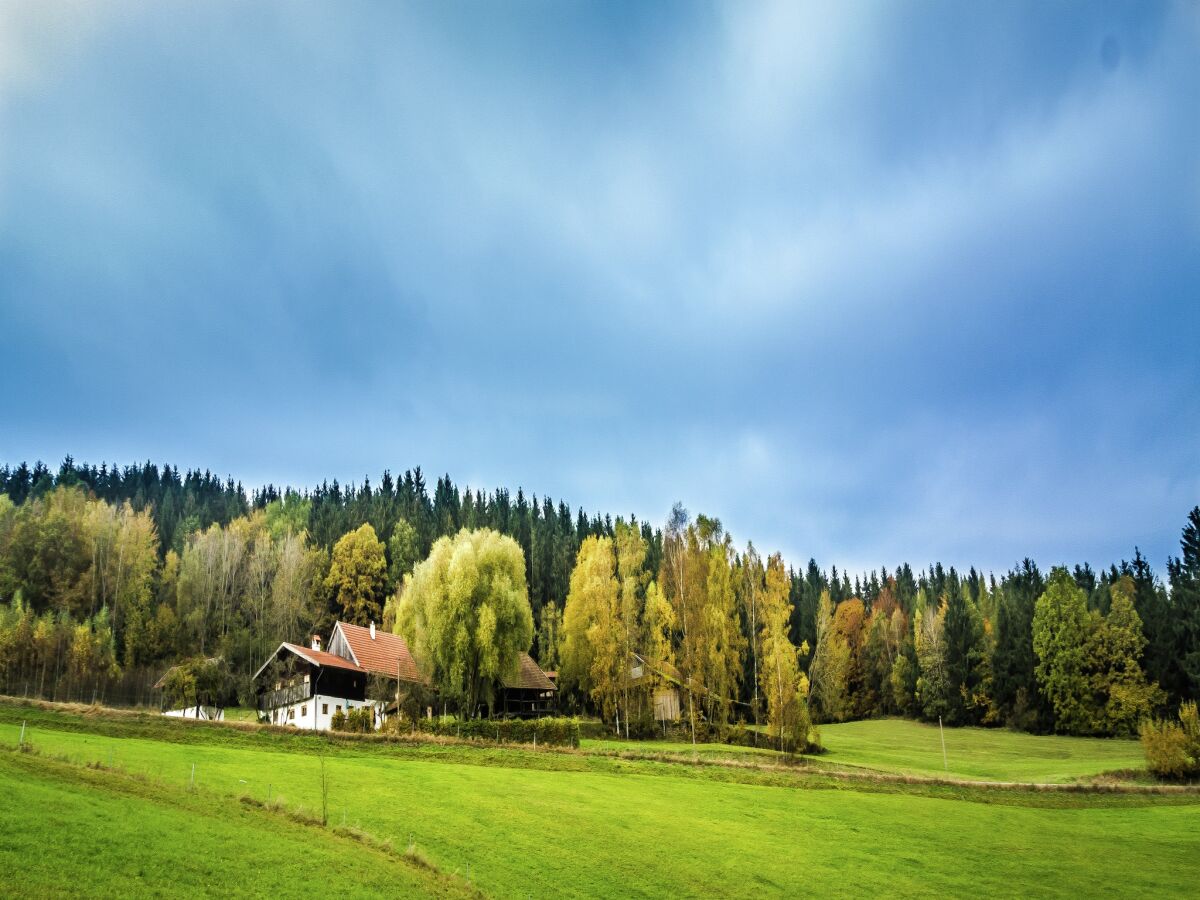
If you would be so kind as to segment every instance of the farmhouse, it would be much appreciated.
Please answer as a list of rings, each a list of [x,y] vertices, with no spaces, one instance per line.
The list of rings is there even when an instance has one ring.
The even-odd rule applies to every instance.
[[[337,621],[325,650],[320,635],[314,635],[310,647],[284,642],[254,676],[259,713],[271,722],[315,730],[328,730],[336,713],[370,707],[377,727],[398,707],[380,698],[409,690],[430,688],[403,637],[377,629],[373,622],[367,627]],[[497,699],[495,711],[506,715],[531,717],[553,713],[557,688],[528,654],[521,653],[517,674],[505,681]],[[383,689],[380,681],[391,685]]]

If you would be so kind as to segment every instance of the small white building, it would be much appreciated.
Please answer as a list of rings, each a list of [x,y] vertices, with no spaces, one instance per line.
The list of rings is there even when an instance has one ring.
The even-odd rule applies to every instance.
[[[213,706],[199,705],[195,707],[167,710],[163,711],[164,716],[175,717],[205,721],[224,721],[224,709]]]

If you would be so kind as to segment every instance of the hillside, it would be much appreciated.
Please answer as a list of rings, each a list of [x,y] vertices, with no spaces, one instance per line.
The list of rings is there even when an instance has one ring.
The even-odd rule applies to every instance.
[[[1200,798],[1193,794],[1126,794],[973,789],[957,786],[829,777],[816,770],[782,766],[767,754],[748,754],[763,764],[695,764],[658,758],[620,758],[602,750],[563,752],[432,742],[341,741],[271,729],[185,723],[135,715],[92,715],[0,704],[0,780],[8,807],[3,822],[28,822],[2,841],[13,873],[33,842],[57,856],[81,856],[92,843],[138,847],[135,854],[95,854],[112,884],[138,867],[148,873],[147,892],[191,893],[187,882],[162,880],[181,855],[199,846],[210,867],[239,871],[228,860],[260,858],[222,848],[268,844],[282,861],[299,841],[309,857],[295,866],[319,866],[323,853],[337,854],[341,823],[401,848],[415,843],[455,888],[466,882],[492,896],[734,896],[795,894],[796,889],[866,893],[1032,895],[1186,893],[1200,878]],[[428,892],[423,873],[355,847],[354,875],[336,881],[369,890],[388,872],[392,891]],[[321,765],[327,772],[330,829],[297,824],[282,814],[249,809],[239,796],[310,816],[321,807]],[[38,869],[43,893],[55,893],[71,883],[71,869]],[[36,754],[14,754],[22,720]],[[79,830],[69,824],[80,820],[114,824],[110,837],[100,838],[108,824]],[[1050,758],[1067,750],[1062,738],[1052,738]],[[663,746],[634,744],[622,749],[658,753]],[[298,885],[281,861],[278,880]],[[81,770],[88,762],[112,771]],[[187,791],[195,764],[195,792]]]

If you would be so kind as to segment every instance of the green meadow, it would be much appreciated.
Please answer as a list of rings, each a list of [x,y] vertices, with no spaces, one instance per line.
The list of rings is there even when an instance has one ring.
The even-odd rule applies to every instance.
[[[1109,775],[1126,780],[1145,766],[1140,742],[1133,740],[1040,736],[1008,730],[969,727],[944,729],[945,755],[938,726],[901,719],[876,719],[821,726],[820,733],[826,752],[807,760],[815,768],[844,771],[859,770],[933,778],[1030,783],[1072,783]],[[778,758],[765,742],[762,748],[679,742],[642,742],[605,739],[582,741],[584,749],[620,753],[656,752],[708,758]]]
[[[489,896],[520,897],[843,895],[856,894],[1046,896],[1188,894],[1200,880],[1200,796],[993,789],[834,777],[754,751],[707,759],[625,758],[613,750],[673,751],[691,746],[596,741],[575,752],[429,742],[332,741],[320,736],[130,716],[107,717],[0,704],[0,894],[29,896],[124,893],[175,895],[199,892],[289,895],[312,888],[407,895],[476,889]],[[1112,752],[1075,739],[947,732],[947,749],[962,756],[951,771],[983,779],[1008,774],[1029,781],[1069,780],[1134,765],[1129,744],[1111,744]],[[907,723],[885,721],[824,729],[831,752],[817,763],[937,774]],[[415,844],[436,870],[426,870],[377,848],[382,841],[401,849]],[[321,810],[322,767],[326,775],[328,828],[297,822]],[[373,843],[353,845],[348,864],[338,865],[354,828],[371,836]],[[71,859],[61,866],[38,862],[32,880],[23,861],[31,857]],[[15,752],[22,720],[35,753]],[[238,798],[264,802],[269,798],[281,811],[258,808]],[[1023,746],[1046,748],[1022,763]],[[908,756],[888,744],[913,740]],[[202,876],[220,870],[210,888]]]
[[[1136,740],[1043,736],[1007,730],[970,727],[944,729],[945,759],[938,726],[901,719],[876,719],[821,726],[821,736],[827,751],[821,758],[822,762],[902,774],[982,780],[1051,783],[1071,782],[1109,773],[1124,773],[1145,768],[1141,744]]]

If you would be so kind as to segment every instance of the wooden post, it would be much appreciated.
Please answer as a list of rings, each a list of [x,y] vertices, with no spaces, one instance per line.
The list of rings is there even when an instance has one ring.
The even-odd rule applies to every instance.
[[[944,769],[948,772],[948,759],[946,754],[946,750],[944,736],[944,731],[942,722],[942,718],[939,714],[939,729],[943,753],[944,763]]]
[[[19,747],[23,747],[25,733],[26,727],[26,722],[27,721],[23,720],[19,740]]]
[[[191,774],[189,784],[189,790],[194,789],[194,781],[195,767],[195,763],[193,762],[191,770]]]

